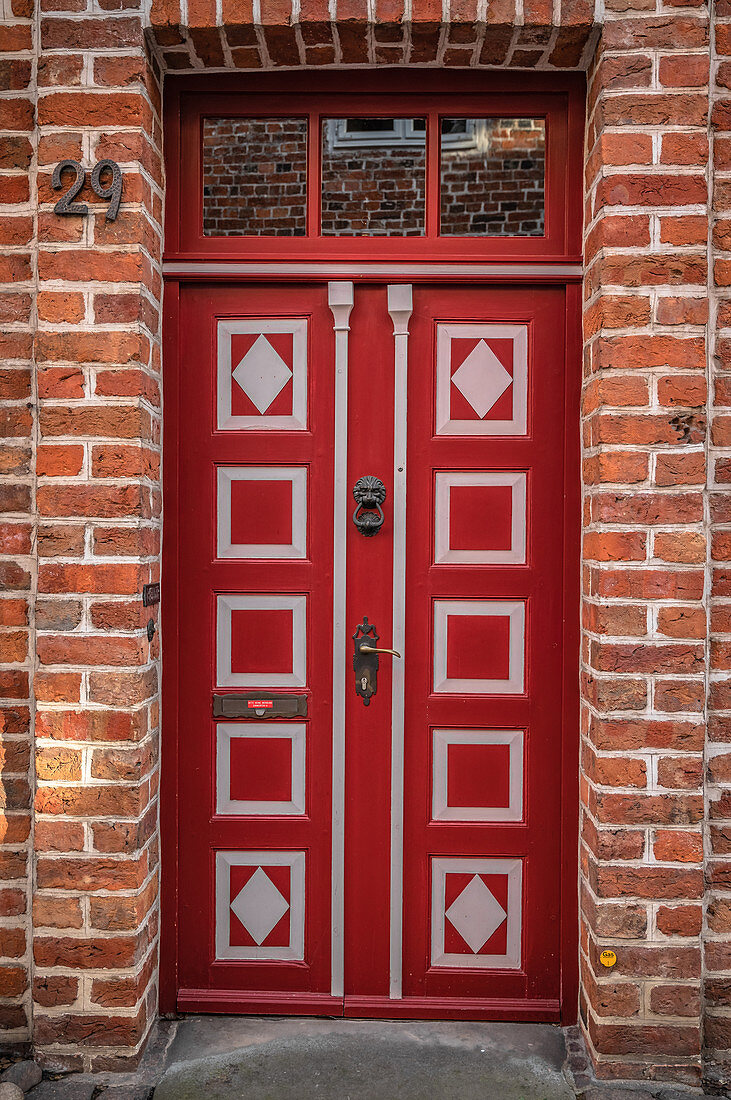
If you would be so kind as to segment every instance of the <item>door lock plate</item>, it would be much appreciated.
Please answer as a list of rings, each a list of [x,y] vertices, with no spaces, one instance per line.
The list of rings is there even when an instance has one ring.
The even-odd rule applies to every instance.
[[[374,652],[363,652],[360,647],[363,643],[373,647],[377,646],[379,636],[374,625],[369,623],[366,615],[358,626],[353,636],[354,644],[353,666],[355,674],[355,684],[356,692],[363,700],[364,706],[369,706],[371,696],[377,692],[377,675],[379,664],[379,655]]]

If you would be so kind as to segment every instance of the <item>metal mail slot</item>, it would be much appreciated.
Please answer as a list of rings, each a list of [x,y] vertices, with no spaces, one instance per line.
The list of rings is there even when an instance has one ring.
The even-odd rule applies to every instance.
[[[307,697],[303,695],[291,695],[260,693],[250,694],[229,694],[213,696],[213,716],[217,718],[236,718],[249,717],[258,718],[307,717]]]

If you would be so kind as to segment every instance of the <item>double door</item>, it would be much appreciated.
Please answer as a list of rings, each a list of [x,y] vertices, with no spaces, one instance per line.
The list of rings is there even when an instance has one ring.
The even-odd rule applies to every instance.
[[[576,963],[560,955],[576,882],[570,819],[577,803],[567,752],[577,739],[566,726],[577,655],[566,651],[567,623],[579,584],[567,559],[566,494],[574,444],[566,446],[566,287],[335,282],[183,285],[180,291],[180,361],[170,401],[177,405],[177,468],[168,472],[174,495],[176,637],[168,641],[177,710],[168,743],[177,757],[177,1001],[179,1009],[558,1019],[564,976]]]

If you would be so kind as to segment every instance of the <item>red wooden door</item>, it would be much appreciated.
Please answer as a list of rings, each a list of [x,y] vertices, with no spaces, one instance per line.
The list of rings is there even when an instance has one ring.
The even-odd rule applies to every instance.
[[[170,399],[178,408],[178,465],[171,477],[177,499],[176,544],[177,651],[167,675],[176,681],[178,780],[178,1005],[184,1009],[324,1012],[369,1015],[559,1018],[562,984],[562,918],[573,913],[572,857],[562,850],[565,817],[575,805],[574,766],[567,764],[567,689],[576,652],[566,648],[566,619],[575,609],[573,562],[567,556],[566,499],[573,501],[574,445],[566,447],[566,291],[563,287],[341,284],[188,286],[180,290],[180,372]],[[401,656],[381,655],[369,704],[356,691],[354,634],[371,626]],[[384,483],[383,526],[366,537],[354,522],[352,486],[366,474]]]

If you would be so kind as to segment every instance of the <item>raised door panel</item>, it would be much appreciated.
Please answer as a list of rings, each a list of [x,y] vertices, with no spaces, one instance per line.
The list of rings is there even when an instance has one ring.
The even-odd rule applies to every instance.
[[[561,796],[564,423],[564,294],[559,290],[533,288],[485,289],[416,288],[410,350],[407,545],[407,632],[405,766],[404,995],[449,1003],[455,998],[485,1005],[519,1001],[556,1012],[559,997],[560,835]]]
[[[182,301],[181,372],[178,382],[181,439],[178,477],[180,557],[178,754],[181,807],[179,851],[180,925],[180,980],[185,1004],[200,990],[245,1004],[247,996],[330,996],[330,914],[332,663],[321,656],[332,649],[333,386],[333,334],[326,287],[230,287],[185,288]],[[243,717],[214,719],[213,696],[242,697]],[[276,715],[271,701],[283,693],[303,700],[292,719]]]

